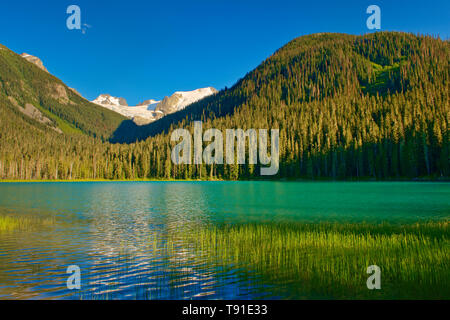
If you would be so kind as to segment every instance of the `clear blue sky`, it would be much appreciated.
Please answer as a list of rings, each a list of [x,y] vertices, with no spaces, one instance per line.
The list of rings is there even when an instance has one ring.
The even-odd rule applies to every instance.
[[[450,0],[435,1],[399,0],[391,1],[365,0],[345,1],[225,0],[140,0],[117,1],[113,0],[39,0],[5,0],[0,2],[0,42],[18,53],[26,52],[40,57],[50,72],[91,100],[101,93],[108,93],[126,98],[130,105],[152,98],[160,99],[178,90],[189,90],[209,86],[219,89],[232,85],[280,47],[298,36],[320,32],[340,32],[354,34],[370,33],[366,26],[366,8],[373,3],[381,8],[381,29],[438,35],[448,40],[450,31]],[[71,3],[81,7],[81,21],[91,26],[84,34],[77,30],[68,30],[66,26],[66,9]]]

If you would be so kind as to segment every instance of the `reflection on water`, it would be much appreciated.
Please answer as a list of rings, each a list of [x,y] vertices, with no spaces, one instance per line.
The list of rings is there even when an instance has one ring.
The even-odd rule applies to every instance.
[[[207,252],[195,250],[183,239],[182,234],[194,234],[199,228],[220,223],[314,221],[378,221],[405,222],[448,218],[450,210],[450,184],[414,183],[282,183],[260,182],[171,182],[121,183],[78,183],[0,184],[0,214],[27,216],[55,217],[55,225],[24,231],[0,232],[0,299],[47,299],[58,298],[81,299],[199,299],[204,298],[223,299],[280,298],[272,295],[270,287],[258,273],[245,265],[210,259]],[[82,275],[82,291],[71,291],[66,288],[66,268],[70,265],[79,265]]]

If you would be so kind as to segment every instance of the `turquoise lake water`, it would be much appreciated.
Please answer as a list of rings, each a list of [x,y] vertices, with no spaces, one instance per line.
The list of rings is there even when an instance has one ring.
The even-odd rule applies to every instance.
[[[126,299],[147,298],[170,299],[226,299],[287,298],[279,295],[274,296],[270,287],[261,280],[256,269],[242,277],[239,265],[214,266],[207,258],[196,254],[180,242],[171,254],[151,242],[156,237],[162,239],[169,234],[176,235],[187,228],[195,233],[196,228],[218,224],[273,223],[365,222],[370,223],[388,222],[392,224],[447,220],[450,216],[450,183],[375,182],[126,182],[79,182],[75,183],[0,183],[0,215],[47,218],[54,219],[56,224],[33,229],[0,233],[0,299],[92,299],[99,298]],[[66,269],[71,264],[81,268],[81,290],[68,290]]]

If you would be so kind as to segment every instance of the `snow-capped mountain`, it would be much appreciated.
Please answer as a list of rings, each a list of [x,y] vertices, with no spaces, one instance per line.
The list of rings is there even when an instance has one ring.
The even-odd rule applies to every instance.
[[[153,121],[163,116],[163,112],[155,112],[154,110],[159,101],[151,99],[143,102],[136,106],[128,106],[125,99],[121,98],[114,97],[108,94],[102,94],[94,100],[92,102],[104,107],[108,109],[123,115],[129,118],[139,117],[139,123],[142,124],[146,122],[148,123]]]
[[[195,102],[218,92],[217,90],[211,87],[202,88],[191,91],[179,91],[175,92],[172,96],[164,98],[156,107],[155,111],[161,111],[165,114],[169,114],[183,109],[187,106]]]
[[[114,97],[108,94],[101,94],[100,96],[96,98],[93,102],[97,104],[103,105],[122,106],[129,106],[124,98],[120,98]]]
[[[161,101],[151,99],[143,101],[136,106],[128,106],[125,99],[114,97],[108,94],[102,94],[94,100],[92,102],[116,112],[134,120],[136,124],[141,125],[147,124],[156,120],[166,115],[183,109],[188,105],[210,95],[217,93],[217,90],[211,87],[206,88],[202,88],[191,91],[181,91],[175,92],[171,97],[166,97]]]

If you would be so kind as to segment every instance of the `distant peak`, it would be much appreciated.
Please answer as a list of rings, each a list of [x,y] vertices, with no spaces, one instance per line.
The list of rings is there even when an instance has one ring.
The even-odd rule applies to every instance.
[[[124,98],[118,97],[114,97],[109,94],[101,94],[94,100],[91,102],[101,105],[105,105],[124,106],[128,106],[127,102]]]
[[[144,125],[159,119],[167,115],[178,111],[195,102],[218,92],[214,87],[207,87],[189,91],[177,91],[169,97],[166,97],[161,101],[150,99],[144,101],[135,106],[128,106],[128,105],[125,99],[112,96],[109,94],[102,94],[92,101],[94,103],[132,119],[138,125]]]
[[[201,88],[190,91],[176,91],[173,95],[169,97],[165,97],[161,103],[159,103],[155,110],[165,112],[165,114],[169,114],[183,109],[187,106],[200,100],[206,97],[217,93],[218,92],[215,88],[211,87],[207,87],[205,88]]]

